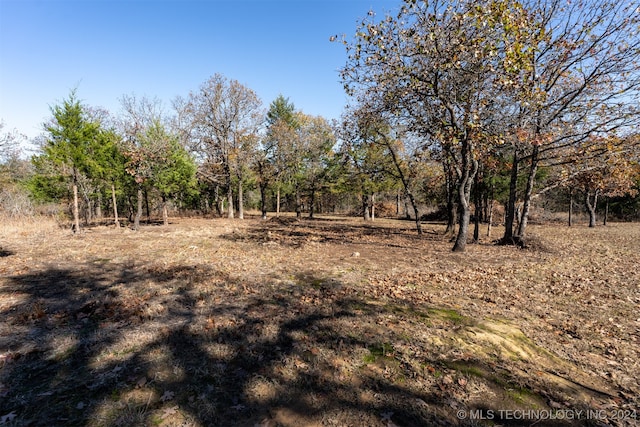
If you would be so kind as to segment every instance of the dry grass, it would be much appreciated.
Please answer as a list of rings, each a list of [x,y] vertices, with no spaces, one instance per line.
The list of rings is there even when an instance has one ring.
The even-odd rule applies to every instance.
[[[522,425],[522,421],[460,419],[457,412],[531,409],[554,411],[602,410],[603,420],[551,421],[529,419],[527,425],[636,425],[634,418],[616,419],[638,410],[640,367],[640,271],[640,224],[619,224],[593,229],[552,225],[531,227],[536,245],[527,250],[492,245],[489,239],[470,245],[466,254],[452,253],[441,224],[425,224],[426,236],[416,237],[410,223],[383,219],[368,225],[357,219],[327,218],[320,220],[179,220],[166,227],[146,225],[139,232],[98,226],[75,236],[51,222],[4,223],[0,228],[0,368],[0,425],[164,426],[390,425]]]

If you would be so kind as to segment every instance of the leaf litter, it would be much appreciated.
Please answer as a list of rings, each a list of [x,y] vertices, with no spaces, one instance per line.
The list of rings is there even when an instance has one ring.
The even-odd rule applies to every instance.
[[[637,414],[640,371],[640,319],[637,312],[640,301],[640,224],[619,224],[593,229],[552,225],[531,227],[542,250],[493,246],[489,240],[468,247],[466,255],[453,254],[439,224],[428,224],[432,231],[419,238],[405,221],[380,220],[366,225],[354,219],[330,218],[323,220],[242,221],[181,219],[166,227],[143,227],[138,233],[99,226],[77,237],[49,227],[47,239],[36,229],[20,233],[1,229],[0,239],[14,255],[0,259],[0,354],[4,355],[0,367],[2,424],[23,425],[62,422],[69,425],[472,425],[478,421],[458,418],[457,411],[516,409],[603,410],[610,414]],[[599,422],[609,425],[635,425],[637,419],[608,417]],[[545,420],[530,420],[537,425],[581,425],[584,420],[545,424]]]

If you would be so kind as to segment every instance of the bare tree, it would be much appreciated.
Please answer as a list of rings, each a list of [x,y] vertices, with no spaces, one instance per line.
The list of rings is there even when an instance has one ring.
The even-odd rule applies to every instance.
[[[233,219],[233,179],[238,178],[238,204],[242,211],[242,191],[244,176],[250,157],[249,152],[256,148],[258,129],[264,116],[261,110],[261,101],[255,92],[234,80],[229,80],[220,74],[216,74],[202,84],[198,92],[192,92],[185,106],[185,110],[189,116],[192,130],[190,137],[204,164],[209,167],[200,173],[212,181],[221,180],[227,192],[228,217]]]
[[[10,158],[16,157],[20,149],[20,144],[27,138],[16,130],[6,131],[5,128],[5,123],[2,121],[0,121],[0,161],[5,161]]]

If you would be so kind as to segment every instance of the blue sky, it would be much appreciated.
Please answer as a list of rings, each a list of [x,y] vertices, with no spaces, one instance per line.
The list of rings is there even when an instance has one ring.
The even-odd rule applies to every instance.
[[[289,98],[297,108],[308,114],[321,115],[329,119],[338,118],[346,102],[337,70],[345,64],[346,54],[343,45],[329,42],[330,35],[345,33],[349,38],[355,33],[357,22],[373,9],[378,15],[398,9],[400,0],[130,0],[110,1],[106,0],[0,0],[0,120],[4,120],[6,130],[16,129],[29,137],[39,135],[42,125],[50,116],[49,108],[68,96],[70,90],[77,87],[79,98],[88,105],[105,108],[115,114],[119,112],[122,95],[158,97],[169,110],[171,100],[178,95],[187,96],[216,72],[237,80],[257,92],[266,107],[280,93]]]

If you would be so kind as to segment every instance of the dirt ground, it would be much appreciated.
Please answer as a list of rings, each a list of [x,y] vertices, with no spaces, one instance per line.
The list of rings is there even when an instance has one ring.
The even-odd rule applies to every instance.
[[[298,221],[290,217],[266,220],[176,219],[168,226],[146,225],[139,231],[98,225],[75,235],[44,219],[0,224],[0,426],[488,426],[640,425],[640,224],[613,224],[590,229],[584,226],[531,225],[531,249],[497,246],[486,236],[463,254],[453,253],[442,224],[424,223],[425,235],[417,237],[411,222],[336,218]],[[494,228],[493,239],[503,230]]]

